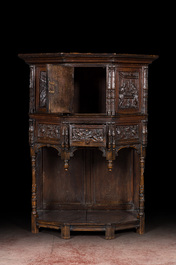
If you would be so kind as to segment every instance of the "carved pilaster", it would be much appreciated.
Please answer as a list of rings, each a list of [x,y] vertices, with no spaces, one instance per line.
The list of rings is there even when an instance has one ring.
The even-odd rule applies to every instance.
[[[64,161],[64,167],[65,171],[69,171],[68,170],[69,165],[68,162],[70,158],[69,143],[69,129],[68,124],[64,124],[62,127],[62,142],[61,147],[62,145],[61,152],[61,159],[65,160]]]
[[[112,171],[113,164],[112,164],[115,159],[115,150],[116,152],[115,145],[115,126],[113,124],[109,124],[108,127],[108,140],[106,154],[106,158],[108,162],[108,170],[111,171]]]
[[[107,76],[108,82],[106,96],[106,111],[108,115],[115,115],[115,67],[111,66],[106,69],[108,69],[107,73],[108,72]]]
[[[148,134],[147,127],[147,120],[143,120],[142,123],[142,144],[144,148],[147,146],[147,132]]]
[[[147,114],[148,110],[148,68],[147,66],[143,66],[142,69],[143,85],[143,97],[142,112],[145,114]]]
[[[29,119],[29,142],[30,146],[34,146],[34,120],[33,119]]]
[[[30,113],[34,113],[35,111],[35,67],[34,65],[30,65],[30,79],[29,90],[30,98],[29,107],[29,111]]]

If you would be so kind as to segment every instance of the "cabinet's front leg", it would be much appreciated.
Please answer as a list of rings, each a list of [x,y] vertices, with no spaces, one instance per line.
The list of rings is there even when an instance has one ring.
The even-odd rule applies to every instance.
[[[63,225],[61,228],[61,238],[64,239],[70,239],[70,226],[68,225]]]
[[[145,232],[145,221],[144,204],[145,200],[144,195],[144,156],[141,156],[140,160],[141,170],[140,182],[139,189],[139,217],[140,225],[138,229],[137,230],[138,233],[140,234],[144,234]]]
[[[109,225],[106,226],[105,234],[105,238],[106,240],[110,240],[115,238],[115,228],[113,226]]]
[[[31,155],[32,171],[32,205],[31,222],[31,229],[32,233],[38,233],[39,231],[39,230],[36,223],[37,213],[37,193],[36,176],[36,156],[34,148],[31,147]]]

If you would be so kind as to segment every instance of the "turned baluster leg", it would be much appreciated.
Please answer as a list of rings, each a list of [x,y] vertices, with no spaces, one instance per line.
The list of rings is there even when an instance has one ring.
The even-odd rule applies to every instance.
[[[37,194],[36,177],[36,156],[34,148],[31,147],[31,155],[32,171],[32,205],[31,222],[31,229],[32,233],[38,233],[39,231],[39,230],[36,224],[37,212]]]
[[[138,233],[140,234],[144,234],[145,230],[145,221],[144,204],[145,200],[144,195],[144,164],[145,166],[144,156],[141,156],[140,160],[141,170],[140,182],[139,189],[139,215],[140,225],[138,229],[137,230]]]

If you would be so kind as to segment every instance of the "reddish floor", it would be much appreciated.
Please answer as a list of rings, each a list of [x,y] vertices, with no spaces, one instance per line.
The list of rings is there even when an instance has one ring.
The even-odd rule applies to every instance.
[[[30,225],[28,221],[28,217],[22,218],[19,217],[13,218],[9,221],[3,221],[0,228],[0,265],[53,265],[57,264],[62,265],[68,264],[69,265],[83,264],[94,265],[150,265],[176,265],[176,218],[165,214],[161,214],[154,219],[153,218],[149,219],[146,228],[146,233],[141,236],[132,231],[123,231],[116,233],[116,238],[113,240],[104,240],[104,233],[71,233],[71,240],[64,240],[60,238],[60,232],[54,230],[42,229],[39,234],[34,235],[30,231]]]

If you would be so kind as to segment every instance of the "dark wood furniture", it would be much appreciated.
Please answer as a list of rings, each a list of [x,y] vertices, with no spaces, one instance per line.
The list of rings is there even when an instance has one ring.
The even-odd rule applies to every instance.
[[[144,234],[144,173],[145,153],[147,142],[147,107],[148,85],[148,65],[158,57],[154,55],[112,54],[48,53],[44,54],[19,54],[20,58],[30,65],[30,85],[29,138],[32,166],[32,233],[38,233],[40,227],[61,229],[61,236],[65,239],[70,238],[70,231],[105,231],[105,238],[110,239],[114,238],[116,230],[135,228],[139,234]]]

